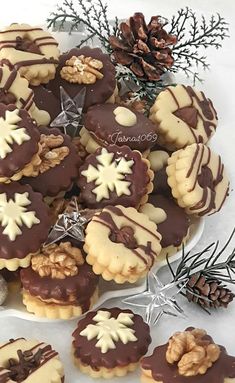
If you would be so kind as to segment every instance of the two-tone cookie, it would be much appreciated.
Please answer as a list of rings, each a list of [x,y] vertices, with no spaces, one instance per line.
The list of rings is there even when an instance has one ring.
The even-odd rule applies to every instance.
[[[117,93],[115,75],[115,66],[111,63],[109,55],[103,53],[101,49],[97,48],[92,48],[85,46],[80,49],[75,48],[61,55],[59,59],[59,64],[56,71],[55,79],[49,82],[48,87],[55,95],[59,100],[60,96],[60,87],[62,86],[71,98],[74,98],[84,87],[86,90],[84,108],[85,112],[91,105],[108,102],[114,102],[114,98]]]
[[[164,147],[165,147],[172,151],[183,148],[187,145],[195,143],[202,143],[206,144],[215,132],[217,126],[218,120],[216,112],[210,99],[206,98],[204,93],[191,87],[180,84],[176,86],[170,86],[160,93],[150,111],[150,118],[156,125],[159,136],[158,142]]]
[[[142,113],[136,111],[129,107],[124,107],[117,104],[101,104],[89,108],[85,117],[84,126],[80,132],[81,138],[81,142],[88,152],[92,153],[100,146],[106,147],[107,145],[114,144],[118,146],[126,145],[133,149],[139,150],[142,153],[147,151],[156,144],[157,137],[156,128],[153,122]]]
[[[134,371],[138,366],[140,359],[147,353],[149,345],[151,341],[149,326],[143,321],[142,317],[133,313],[129,310],[122,310],[118,308],[110,308],[88,313],[84,318],[80,320],[73,334],[73,352],[75,364],[83,372],[90,375],[93,378],[101,378],[110,379],[116,376],[120,377],[125,375],[130,371]]]
[[[13,23],[0,32],[0,59],[8,60],[13,65],[15,69],[19,70],[20,74],[28,80],[31,85],[38,85],[41,83],[47,83],[49,80],[54,78],[55,74],[56,66],[58,62],[59,53],[58,44],[49,32],[45,31],[41,28],[31,26],[27,24],[21,24]]]
[[[128,207],[137,207],[142,204],[147,202],[148,194],[152,191],[152,187],[153,172],[150,170],[149,161],[142,157],[141,153],[137,151],[132,151],[129,147],[125,146],[119,147],[115,145],[110,145],[105,148],[99,148],[94,154],[90,154],[85,160],[79,171],[78,185],[81,192],[80,197],[80,201],[90,208],[100,208],[109,205],[120,205]]]
[[[46,103],[42,105],[35,103],[35,97],[34,93],[32,89],[30,89],[28,81],[25,78],[21,77],[20,72],[15,69],[10,67],[9,65],[3,64],[0,68],[0,102],[6,105],[13,104],[20,109],[25,109],[30,115],[37,123],[39,125],[46,125],[50,122],[50,118],[49,114],[46,110],[42,110]]]
[[[23,288],[23,301],[28,311],[33,313],[39,317],[46,317],[52,319],[68,319],[73,317],[77,317],[89,310],[95,302],[98,296],[98,292],[97,287],[99,278],[93,273],[90,266],[85,262],[83,252],[68,239],[64,242],[56,243],[44,246],[38,254],[32,258],[30,267],[26,269],[21,270],[21,280]]]
[[[26,110],[18,109],[13,105],[5,105],[0,103],[0,183],[7,183],[11,181],[18,181],[24,176],[36,176],[38,173],[38,167],[41,163],[40,155],[42,148],[40,144],[40,135],[37,127],[35,123],[31,118]]]
[[[27,340],[23,338],[19,338],[17,339],[12,339],[8,342],[0,345],[0,382],[5,383],[11,383],[15,382],[22,383],[39,382],[43,381],[45,383],[64,383],[64,369],[57,352],[49,344],[35,340]]]
[[[38,168],[39,172],[38,177],[22,177],[21,183],[30,185],[36,191],[41,193],[44,198],[49,196],[48,200],[51,200],[59,196],[64,195],[64,193],[72,187],[74,181],[78,175],[78,170],[81,163],[80,157],[78,155],[75,147],[72,143],[70,137],[61,133],[59,129],[42,127],[40,130],[40,142],[42,149],[40,156],[41,160],[41,163]]]
[[[42,201],[42,194],[35,193],[29,185],[25,185],[23,186],[15,182],[8,184],[0,184],[0,269],[6,268],[11,271],[14,271],[20,267],[27,267],[29,266],[32,255],[38,252],[40,247],[47,238],[50,226],[48,206]]]
[[[86,261],[91,265],[95,273],[102,276],[106,280],[113,280],[117,283],[123,283],[127,282],[134,283],[139,279],[145,276],[156,261],[161,249],[160,241],[162,236],[157,232],[156,224],[152,221],[144,214],[140,213],[134,208],[130,207],[126,208],[119,205],[117,206],[107,206],[99,213],[95,214],[87,226],[86,231],[84,250],[87,254]]]
[[[141,362],[142,372],[141,383],[205,383],[211,382],[222,383],[235,383],[235,357],[228,355],[226,351],[225,347],[215,344],[212,338],[204,330],[191,327],[182,332],[178,332],[173,335],[166,344],[156,347],[151,355],[143,358]]]
[[[228,194],[229,186],[229,180],[220,156],[215,153],[209,148],[202,144],[192,144],[181,150],[174,152],[168,160],[167,172],[168,178],[168,183],[172,190],[172,194],[180,206],[186,209],[186,213],[201,216],[206,215],[210,215],[220,210]]]

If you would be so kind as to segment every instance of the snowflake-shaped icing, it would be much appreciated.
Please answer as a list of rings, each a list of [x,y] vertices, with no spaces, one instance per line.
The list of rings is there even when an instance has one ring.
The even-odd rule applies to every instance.
[[[8,236],[11,241],[14,241],[17,236],[22,234],[21,228],[24,224],[27,228],[31,228],[34,224],[38,224],[40,221],[36,216],[34,211],[27,211],[26,206],[30,205],[31,201],[28,198],[28,193],[26,192],[22,194],[18,193],[14,193],[14,198],[8,200],[6,193],[0,193],[0,224],[4,229],[3,234]]]
[[[118,342],[119,340],[124,344],[131,342],[137,341],[134,329],[127,327],[133,325],[133,314],[129,313],[120,313],[117,318],[111,317],[111,313],[107,311],[98,311],[97,315],[92,320],[98,323],[94,324],[89,324],[80,334],[81,336],[85,336],[89,341],[96,337],[98,341],[96,344],[96,347],[100,348],[102,353],[106,353],[110,349],[115,349],[116,347],[114,342]]]
[[[113,162],[114,153],[110,153],[104,148],[103,148],[100,155],[96,156],[98,163],[96,167],[90,164],[86,170],[82,171],[82,175],[86,177],[88,183],[95,181],[95,185],[98,186],[91,191],[96,195],[96,201],[98,202],[105,198],[108,199],[109,197],[109,191],[113,192],[115,190],[118,197],[122,195],[130,195],[129,187],[131,183],[124,180],[125,174],[133,174],[131,169],[134,162],[133,160],[127,160],[123,157],[119,160],[115,159]]]
[[[0,158],[3,159],[7,156],[8,153],[12,152],[12,148],[11,146],[14,142],[20,145],[24,142],[30,140],[30,136],[26,133],[26,129],[24,128],[20,128],[19,129],[18,124],[21,120],[20,116],[18,114],[19,111],[16,109],[12,111],[6,111],[5,114],[5,118],[1,117],[0,118]]]

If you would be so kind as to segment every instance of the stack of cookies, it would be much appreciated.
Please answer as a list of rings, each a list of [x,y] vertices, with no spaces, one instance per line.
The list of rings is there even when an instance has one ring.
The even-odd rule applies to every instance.
[[[216,130],[218,119],[212,103],[202,92],[185,85],[170,86],[160,93],[147,116],[131,107],[118,104],[118,91],[115,78],[115,68],[109,57],[98,48],[84,47],[80,49],[75,48],[61,55],[56,41],[47,31],[25,24],[13,24],[0,33],[0,268],[3,274],[20,271],[24,303],[28,311],[40,316],[66,319],[87,312],[97,299],[99,277],[120,284],[133,283],[146,276],[151,267],[161,259],[176,252],[189,237],[191,218],[212,214],[220,210],[228,193],[229,182],[220,156],[212,152],[207,143]],[[45,244],[52,226],[75,196],[79,208],[92,212],[90,221],[85,228],[84,243],[68,236],[56,242]],[[60,129],[50,127],[51,122],[61,111],[61,87],[72,100],[85,88],[83,126],[78,136],[72,138],[64,133],[62,125]]]

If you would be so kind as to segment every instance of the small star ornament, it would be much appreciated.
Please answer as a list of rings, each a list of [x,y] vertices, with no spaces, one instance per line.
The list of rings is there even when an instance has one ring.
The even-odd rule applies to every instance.
[[[61,106],[62,112],[51,122],[50,126],[59,128],[63,127],[64,133],[70,135],[71,137],[75,137],[79,129],[82,125],[81,122],[83,109],[85,100],[86,92],[86,87],[82,88],[78,94],[72,99],[66,92],[63,87],[60,87],[60,92]]]
[[[178,304],[175,297],[184,287],[187,282],[187,279],[179,281],[182,283],[181,288],[178,288],[179,282],[172,282],[166,285],[163,284],[155,274],[150,270],[147,277],[146,286],[146,291],[137,294],[130,297],[124,299],[123,302],[128,305],[141,309],[144,309],[145,313],[145,319],[147,323],[155,325],[164,314],[173,316],[177,316],[185,318],[184,311]]]

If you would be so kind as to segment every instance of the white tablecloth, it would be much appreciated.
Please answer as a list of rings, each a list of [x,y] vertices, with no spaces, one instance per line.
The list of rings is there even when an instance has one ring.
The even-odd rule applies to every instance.
[[[221,154],[231,180],[231,188],[230,195],[221,212],[206,219],[206,227],[202,238],[195,250],[201,249],[213,241],[218,239],[223,242],[227,239],[235,224],[235,202],[234,195],[235,173],[235,156],[234,152],[235,140],[235,76],[234,67],[235,55],[234,51],[235,35],[235,2],[231,0],[212,0],[208,1],[202,0],[170,0],[166,1],[146,0],[109,0],[110,10],[110,17],[116,16],[125,18],[136,11],[142,11],[148,16],[159,13],[169,18],[179,8],[187,5],[194,9],[200,14],[207,16],[218,11],[231,23],[230,28],[231,38],[225,41],[222,49],[218,51],[208,50],[208,58],[212,65],[210,72],[203,74],[205,81],[203,85],[199,85],[213,101],[219,117],[219,124],[217,132],[210,145]],[[204,328],[212,334],[217,342],[226,346],[229,352],[235,354],[235,335],[234,331],[235,309],[235,301],[227,310],[221,309],[209,316],[198,308],[180,299],[187,314],[187,320],[166,317],[152,330],[153,343],[152,347],[165,341],[174,331],[182,329],[190,325]],[[81,375],[76,376],[70,366],[70,352],[71,334],[76,325],[76,321],[64,323],[44,323],[28,322],[13,318],[0,319],[0,343],[7,339],[21,336],[32,337],[51,342],[56,349],[61,353],[63,360],[66,365],[67,382],[72,383],[76,381],[91,382],[92,380]],[[56,0],[39,0],[35,1],[29,0],[11,0],[2,4],[0,26],[15,22],[27,22],[33,24],[43,24],[50,11],[54,9]],[[128,375],[130,376],[119,381],[133,383],[137,381],[137,375]],[[168,274],[166,270],[162,270],[159,275],[164,280]]]

